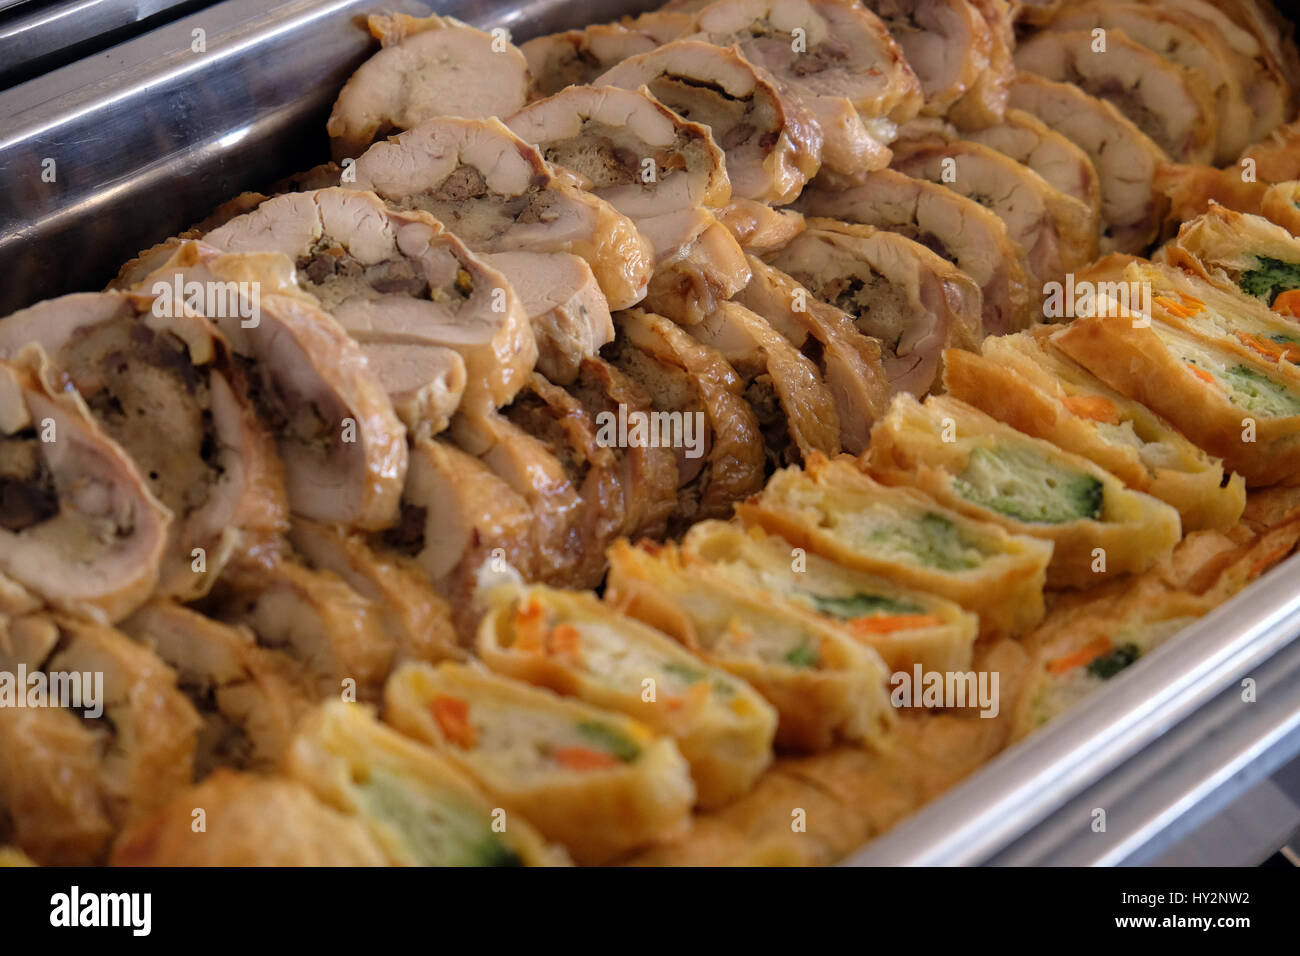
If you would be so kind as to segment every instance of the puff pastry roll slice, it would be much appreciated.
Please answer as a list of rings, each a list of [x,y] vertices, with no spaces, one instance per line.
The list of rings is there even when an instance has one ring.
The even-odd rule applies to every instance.
[[[862,471],[853,459],[815,457],[801,470],[790,468],[774,474],[763,493],[737,507],[739,518],[783,537],[793,545],[849,568],[879,575],[909,587],[945,596],[979,615],[981,636],[1017,635],[1036,624],[1044,614],[1043,587],[1053,545],[1025,535],[1013,535],[997,524],[974,520],[944,506],[916,488],[884,486]]]
[[[1181,225],[1177,238],[1164,245],[1155,260],[1178,266],[1203,277],[1225,289],[1243,292],[1284,315],[1300,319],[1300,240],[1281,227],[1260,216],[1240,213],[1221,205],[1211,204],[1207,212]]]
[[[657,731],[671,736],[691,767],[700,807],[718,807],[747,792],[770,763],[778,715],[753,687],[724,670],[712,666],[660,632],[618,612],[589,593],[554,590],[540,585],[514,591],[506,587],[491,594],[495,606],[482,620],[477,647],[480,658],[496,672],[577,697],[596,706],[625,713]]]
[[[1238,522],[1245,504],[1245,482],[1239,474],[1225,474],[1222,462],[1208,455],[1148,407],[1122,395],[1047,344],[1052,327],[1044,327],[1038,332],[986,339],[981,354],[953,351],[946,356],[944,381],[949,394],[1026,433],[1088,458],[1132,488],[1152,495],[1179,510],[1184,532],[1207,528],[1226,530]]]
[[[647,725],[623,715],[474,667],[446,663],[436,668],[423,664],[404,666],[389,679],[385,694],[384,721],[429,746],[476,781],[490,797],[530,820],[546,838],[565,845],[577,863],[606,863],[643,845],[680,835],[688,829],[695,791],[686,762],[671,738],[657,736]]]
[[[364,824],[357,817],[347,815],[317,799],[306,786],[283,777],[254,775],[220,768],[203,782],[176,795],[166,805],[123,832],[115,844],[110,862],[115,866],[385,866],[390,861]],[[206,830],[196,833],[193,829],[195,807],[204,808]]]
[[[920,663],[926,670],[957,671],[969,669],[978,623],[976,617],[951,601],[938,596],[904,588],[883,577],[848,568],[814,554],[803,553],[781,537],[767,534],[760,528],[709,520],[695,525],[680,544],[687,568],[701,567],[707,574],[753,593],[764,593],[800,606],[878,652],[892,671],[908,670]]]
[[[1295,363],[1300,357],[1300,323],[1264,307],[1263,303],[1234,291],[1225,291],[1208,282],[1169,266],[1135,261],[1127,266],[1124,278],[1151,292],[1153,317],[1168,325],[1178,328],[1220,349],[1272,365],[1284,376],[1296,377]]]
[[[1188,333],[1155,320],[1146,326],[1130,319],[1094,316],[1078,319],[1052,336],[1052,343],[1111,386],[1163,416],[1192,441],[1244,476],[1249,487],[1272,484],[1290,477],[1300,465],[1300,386],[1294,373],[1284,373],[1277,364],[1224,351]]]
[[[923,403],[902,394],[875,428],[867,458],[873,472],[890,484],[913,484],[960,513],[1001,524],[1011,531],[1052,541],[1054,548],[1046,579],[1053,586],[1086,587],[1113,575],[1143,571],[1171,550],[1182,535],[1178,512],[1147,494],[1129,490],[1114,476],[1086,458],[1025,434],[950,396],[931,396]]]
[[[792,606],[740,588],[702,572],[700,566],[685,568],[675,545],[634,547],[621,540],[612,547],[605,599],[615,607],[667,633],[711,663],[747,680],[776,708],[780,716],[776,737],[778,747],[804,751],[827,750],[835,741],[870,742],[879,740],[888,730],[894,717],[886,691],[888,675],[879,654],[815,617]]]
[[[427,866],[487,866],[562,865],[567,862],[565,853],[547,845],[531,824],[518,814],[493,805],[464,774],[440,756],[378,721],[365,706],[336,700],[325,703],[305,718],[286,758],[285,773],[306,786],[322,801],[363,824],[392,865]]]

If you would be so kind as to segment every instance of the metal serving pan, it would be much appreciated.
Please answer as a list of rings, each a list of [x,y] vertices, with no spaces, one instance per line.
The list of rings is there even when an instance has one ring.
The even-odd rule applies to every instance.
[[[101,287],[133,253],[183,229],[244,189],[255,189],[328,158],[324,121],[340,86],[374,46],[356,24],[379,8],[421,14],[424,8],[407,0],[292,0],[266,8],[264,0],[228,0],[0,95],[0,276],[0,315],[56,294]],[[1158,845],[1300,750],[1300,559],[1296,556],[1122,674],[1082,705],[1000,756],[847,861],[856,864],[1088,863],[1141,862]],[[484,27],[506,26],[516,40],[652,8],[657,0],[445,0],[436,9]],[[1237,685],[1247,676],[1256,680],[1258,702],[1243,704]],[[1107,832],[1092,832],[1092,809],[1107,809]],[[206,32],[207,53],[191,53],[192,30]],[[54,182],[42,181],[42,160],[55,160]]]

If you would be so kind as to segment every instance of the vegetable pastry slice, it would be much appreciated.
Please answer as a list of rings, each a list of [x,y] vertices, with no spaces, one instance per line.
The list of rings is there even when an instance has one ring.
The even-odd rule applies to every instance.
[[[908,395],[899,395],[887,415],[873,428],[872,445],[865,459],[874,473],[890,484],[913,484],[956,511],[1002,525],[1011,531],[1053,541],[1054,548],[1047,574],[1049,586],[1086,587],[1113,575],[1142,571],[1171,551],[1182,535],[1178,512],[1147,494],[1130,490],[1114,476],[1086,458],[1025,434],[949,396],[930,396],[923,404]]]
[[[482,621],[476,646],[480,657],[493,671],[577,697],[593,705],[622,712],[675,739],[691,768],[701,808],[719,807],[748,791],[772,760],[772,744],[777,725],[777,713],[750,685],[721,669],[708,664],[659,631],[620,614],[591,594],[533,586],[518,590],[502,589],[489,595],[495,604]]]
[[[1241,213],[1213,203],[1205,213],[1181,225],[1177,237],[1160,250],[1154,260],[1178,266],[1203,277],[1225,289],[1237,290],[1257,299],[1278,313],[1300,319],[1300,241],[1284,229],[1259,216]]]
[[[679,835],[688,829],[695,791],[686,762],[671,739],[657,736],[645,723],[475,667],[446,663],[436,668],[422,664],[404,666],[389,679],[385,694],[384,721],[429,746],[473,779],[494,799],[531,821],[547,839],[563,844],[579,864],[605,863],[643,845]]]
[[[390,860],[360,819],[325,804],[301,783],[278,776],[262,776],[220,769],[200,783],[183,791],[154,813],[125,830],[115,843],[110,863],[117,866],[386,866]],[[196,833],[193,828],[195,807],[205,810],[205,830]]]
[[[1170,266],[1136,261],[1127,265],[1123,278],[1135,287],[1150,290],[1153,317],[1224,351],[1272,365],[1285,377],[1296,377],[1295,364],[1300,358],[1300,323],[1268,309],[1261,303],[1234,291],[1226,292],[1206,281]]]
[[[946,356],[944,380],[948,393],[1023,432],[1085,456],[1132,488],[1152,495],[1179,510],[1184,532],[1206,528],[1225,530],[1237,522],[1245,505],[1245,480],[1238,474],[1225,474],[1222,462],[1208,455],[1145,405],[1127,398],[1054,349],[1047,343],[1052,327],[1044,327],[1038,332],[986,339],[981,354],[953,351]]]
[[[704,572],[754,593],[764,593],[789,601],[817,615],[880,654],[892,671],[909,670],[916,664],[935,671],[968,670],[979,621],[956,604],[939,596],[903,588],[887,579],[840,565],[814,554],[801,553],[786,540],[755,527],[746,528],[734,523],[707,521],[695,525],[681,542],[682,555],[688,569],[701,568]]]
[[[1294,374],[1283,374],[1277,364],[1223,351],[1185,332],[1155,320],[1144,326],[1129,318],[1080,317],[1050,337],[1053,345],[1118,391],[1157,412],[1208,453],[1222,459],[1225,467],[1241,473],[1250,487],[1276,483],[1290,477],[1300,465],[1300,387]]]
[[[790,468],[774,474],[763,493],[737,507],[738,516],[747,524],[757,525],[788,540],[793,545],[849,568],[879,575],[909,587],[942,595],[979,614],[981,636],[1016,635],[1035,625],[1044,615],[1043,587],[1053,545],[1028,536],[1010,534],[999,525],[974,520],[943,506],[916,488],[884,486],[862,471],[851,458],[827,459],[815,456],[802,470]]]
[[[777,746],[802,751],[827,750],[835,741],[868,742],[879,740],[887,731],[894,717],[886,691],[888,675],[880,655],[813,616],[700,573],[698,567],[685,568],[674,545],[634,547],[621,540],[612,547],[605,599],[616,608],[667,633],[711,663],[749,682],[776,708],[780,717],[776,735]]]
[[[494,806],[467,777],[440,756],[378,721],[365,706],[336,700],[325,703],[304,720],[286,758],[285,772],[290,778],[306,785],[318,799],[362,823],[392,865],[425,866],[487,866],[562,865],[567,862],[564,853],[548,846],[524,817]]]

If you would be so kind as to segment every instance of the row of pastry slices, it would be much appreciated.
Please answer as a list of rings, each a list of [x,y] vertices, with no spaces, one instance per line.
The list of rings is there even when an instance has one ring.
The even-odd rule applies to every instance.
[[[382,724],[358,707],[332,703],[312,714],[289,745],[284,779],[274,783],[221,774],[202,786],[206,798],[242,820],[255,793],[281,788],[277,801],[321,800],[283,859],[312,861],[334,827],[366,834],[379,849],[375,861],[438,863],[555,862],[543,841],[559,843],[578,862],[604,862],[685,831],[692,806],[714,809],[748,790],[778,750],[816,751],[840,742],[879,743],[893,722],[886,675],[918,665],[928,671],[966,671],[976,638],[1024,634],[1043,617],[1043,587],[1077,587],[1144,570],[1168,554],[1184,530],[1230,528],[1241,514],[1246,484],[1262,487],[1295,473],[1300,460],[1300,377],[1284,355],[1296,325],[1263,306],[1208,257],[1190,271],[1139,260],[1104,261],[1091,275],[1099,281],[1149,283],[1153,294],[1149,315],[1096,316],[987,341],[981,353],[949,352],[943,397],[896,399],[863,459],[813,457],[806,467],[783,469],[730,522],[702,521],[676,546],[615,544],[604,598],[537,585],[499,584],[477,635],[475,663],[407,664],[385,686]],[[118,848],[122,863],[211,859],[211,845],[186,836],[191,794],[126,834]],[[1242,437],[1225,472],[1221,422],[1254,421],[1254,441]],[[1077,670],[1116,650],[1108,644],[1068,663]],[[1158,627],[1150,634],[1122,636],[1147,646],[1173,633]],[[1189,599],[1180,623],[1207,608]],[[450,821],[430,838],[427,818]],[[1256,345],[1279,341],[1283,354]]]

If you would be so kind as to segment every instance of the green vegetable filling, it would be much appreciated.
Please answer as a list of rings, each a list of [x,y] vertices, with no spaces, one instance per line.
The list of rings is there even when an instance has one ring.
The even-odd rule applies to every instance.
[[[414,787],[388,771],[376,767],[359,787],[360,798],[367,812],[398,830],[420,866],[521,866],[523,861],[491,828],[491,821],[452,793],[434,795]]]
[[[996,451],[981,447],[972,451],[968,467],[954,482],[957,491],[970,502],[1024,522],[1054,524],[1083,519],[1098,519],[1101,515],[1104,497],[1104,485],[1092,476],[1057,464],[1031,450],[1020,448],[1007,448]]]
[[[1273,417],[1287,417],[1300,414],[1300,398],[1260,372],[1245,365],[1240,364],[1227,369],[1222,377],[1233,391],[1235,400],[1245,409]]]
[[[640,746],[622,733],[609,725],[597,722],[584,722],[577,725],[576,729],[583,738],[625,763],[634,761],[641,752]]]
[[[799,645],[784,656],[785,661],[795,667],[802,668],[811,668],[816,667],[820,659],[819,653],[806,637]]]
[[[1127,643],[1115,649],[1109,653],[1096,658],[1088,664],[1087,669],[1089,674],[1103,680],[1111,678],[1138,659],[1141,652],[1135,644]]]
[[[821,613],[843,620],[853,619],[878,613],[891,614],[913,614],[922,612],[923,608],[913,603],[884,596],[864,593],[858,593],[851,596],[841,597],[825,597],[817,595],[809,595],[816,609]]]
[[[872,531],[868,540],[904,553],[919,563],[947,571],[969,570],[978,567],[980,562],[977,545],[963,534],[953,522],[939,514],[927,513],[918,522],[898,525]]]
[[[1300,263],[1291,263],[1265,256],[1256,256],[1259,266],[1242,274],[1238,282],[1241,289],[1248,294],[1272,304],[1277,295],[1283,292],[1300,288]]]

